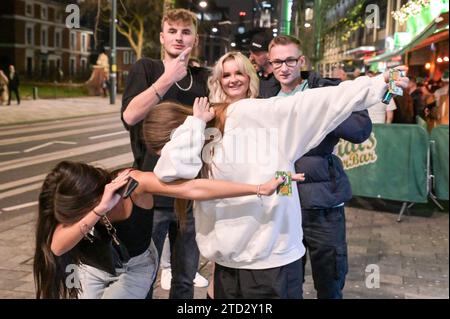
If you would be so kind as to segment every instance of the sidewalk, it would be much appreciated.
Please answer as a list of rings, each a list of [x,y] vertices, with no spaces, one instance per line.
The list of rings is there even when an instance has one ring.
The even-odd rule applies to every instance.
[[[86,116],[112,113],[116,113],[120,112],[122,95],[118,95],[114,105],[110,105],[109,97],[105,98],[101,97],[83,97],[75,98],[53,99],[23,100],[19,106],[13,100],[10,106],[0,105],[0,126],[6,125],[30,123],[50,120],[63,119]]]
[[[449,213],[435,213],[428,217],[406,216],[400,224],[396,222],[396,214],[350,207],[347,210],[347,236],[349,251],[349,270],[343,296],[348,299],[384,298],[388,299],[449,298],[449,248],[448,244],[449,222]],[[34,242],[35,214],[25,214],[0,224],[0,298],[34,298],[34,287],[32,271],[32,258],[34,250]],[[309,299],[315,298],[311,272],[308,264],[304,286],[304,298]],[[379,269],[379,287],[367,287],[367,276],[373,271],[374,267]],[[168,298],[168,292],[160,288],[158,277],[154,295],[155,300]],[[211,263],[207,263],[199,271],[208,279],[211,272]],[[195,288],[195,298],[204,299],[206,295],[206,288]]]

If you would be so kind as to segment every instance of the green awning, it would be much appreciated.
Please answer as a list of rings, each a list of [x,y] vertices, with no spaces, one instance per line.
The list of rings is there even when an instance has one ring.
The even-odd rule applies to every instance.
[[[420,33],[414,38],[408,44],[393,51],[387,52],[384,53],[367,60],[366,63],[369,64],[390,60],[392,57],[404,54],[407,51],[413,48],[432,35],[437,31],[437,23],[434,21],[429,25]]]

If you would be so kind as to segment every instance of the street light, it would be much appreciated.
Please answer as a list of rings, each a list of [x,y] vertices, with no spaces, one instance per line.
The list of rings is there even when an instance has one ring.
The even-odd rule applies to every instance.
[[[217,33],[218,32],[218,28],[214,27],[210,30],[214,33]]]
[[[117,6],[117,0],[112,0],[111,3],[110,29],[110,43],[111,53],[110,51],[111,56],[110,71],[109,77],[110,83],[110,104],[115,104],[116,96],[117,90],[116,92],[117,74],[117,67],[116,60],[117,62],[116,51],[116,40]]]
[[[207,1],[201,1],[200,0],[199,5],[201,8],[206,8],[208,4]]]

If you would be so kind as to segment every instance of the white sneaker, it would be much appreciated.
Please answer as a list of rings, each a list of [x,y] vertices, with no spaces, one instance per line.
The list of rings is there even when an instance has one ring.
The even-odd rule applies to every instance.
[[[194,279],[194,286],[197,287],[203,288],[208,286],[209,283],[208,280],[197,272]]]
[[[162,289],[165,290],[170,290],[172,277],[170,268],[166,269],[162,269],[161,271],[161,275],[160,284]],[[197,272],[196,274],[193,282],[195,287],[198,287],[203,288],[208,286],[209,284],[208,280],[201,275]]]
[[[162,269],[161,273],[161,277],[160,281],[161,287],[163,290],[170,290],[171,284],[172,275],[171,274],[171,269],[169,268],[165,269]]]

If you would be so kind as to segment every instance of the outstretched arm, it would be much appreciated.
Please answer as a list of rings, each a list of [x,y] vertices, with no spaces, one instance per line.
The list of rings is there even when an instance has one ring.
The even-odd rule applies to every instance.
[[[229,113],[233,112],[234,118],[240,118],[243,125],[263,126],[277,129],[278,143],[278,148],[281,154],[292,161],[296,160],[311,149],[315,147],[332,131],[348,118],[352,112],[364,110],[375,104],[380,102],[387,88],[386,82],[388,78],[384,74],[373,78],[360,77],[352,81],[344,81],[338,86],[318,88],[297,93],[293,96],[272,98],[268,100],[260,100],[256,103],[250,100],[242,100],[231,105]],[[404,88],[408,82],[407,78],[402,77],[397,84]],[[264,115],[264,121],[260,120]]]
[[[269,196],[273,194],[278,186],[283,182],[282,178],[272,179],[263,184],[257,185],[248,184],[219,180],[198,179],[192,180],[179,180],[168,183],[161,182],[152,172],[133,171],[131,174],[139,183],[137,191],[186,199],[199,200],[206,200],[235,197],[251,195],[258,195]],[[303,174],[294,174],[292,178],[294,182],[304,180]]]

